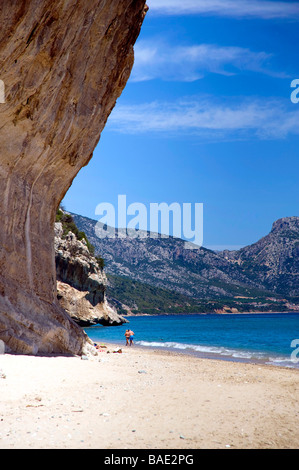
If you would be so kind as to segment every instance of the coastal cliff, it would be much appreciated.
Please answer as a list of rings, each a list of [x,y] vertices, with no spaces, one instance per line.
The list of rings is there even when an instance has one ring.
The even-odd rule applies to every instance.
[[[55,258],[57,281],[57,297],[61,306],[70,316],[73,320],[81,326],[90,326],[96,324],[101,324],[107,326],[112,326],[119,325],[126,322],[108,303],[105,294],[107,283],[107,279],[103,270],[99,267],[97,259],[91,255],[86,239],[78,240],[75,234],[70,231],[63,237],[63,227],[60,221],[55,224],[55,238],[54,242],[55,250]]]
[[[145,0],[93,0],[72,2],[68,0],[23,0],[19,2],[2,2],[0,12],[0,61],[1,79],[5,87],[5,102],[0,104],[1,127],[0,132],[0,185],[2,192],[0,203],[0,337],[5,343],[7,352],[27,354],[48,353],[63,353],[82,354],[94,347],[81,328],[67,315],[57,300],[56,277],[53,232],[56,210],[79,170],[89,162],[109,115],[129,78],[134,59],[133,46],[138,36],[146,11]]]

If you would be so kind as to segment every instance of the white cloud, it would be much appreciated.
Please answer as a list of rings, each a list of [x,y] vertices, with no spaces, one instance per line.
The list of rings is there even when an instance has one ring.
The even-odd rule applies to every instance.
[[[264,19],[287,18],[298,20],[299,10],[299,2],[294,2],[255,0],[147,0],[151,13],[158,15],[187,15],[194,14],[220,16],[242,18],[259,18]]]
[[[212,138],[218,140],[230,138],[246,138],[254,136],[261,139],[279,139],[284,138],[290,134],[299,134],[298,122],[299,110],[287,108],[278,100],[248,100],[248,98],[234,104],[225,104],[225,99],[220,102],[216,102],[210,97],[181,100],[173,103],[165,102],[156,102],[134,105],[117,105],[109,118],[108,129],[118,132],[134,134],[151,133],[163,133],[168,136],[172,133],[176,135],[197,134],[204,138]]]
[[[272,55],[262,52],[254,52],[247,48],[218,46],[211,44],[205,44],[186,46],[171,46],[165,42],[159,39],[154,39],[150,40],[142,40],[137,43],[135,47],[135,62],[131,78],[132,81],[144,81],[159,78],[165,80],[172,80],[189,82],[197,80],[209,73],[215,73],[225,75],[232,75],[240,71],[254,71],[276,76],[282,76],[268,69],[267,64]]]

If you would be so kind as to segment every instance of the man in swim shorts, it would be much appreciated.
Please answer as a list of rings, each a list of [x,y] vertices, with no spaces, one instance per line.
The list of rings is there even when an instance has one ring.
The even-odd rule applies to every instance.
[[[130,347],[133,343],[134,332],[131,330],[129,330],[129,334],[130,334],[129,338],[130,342]]]

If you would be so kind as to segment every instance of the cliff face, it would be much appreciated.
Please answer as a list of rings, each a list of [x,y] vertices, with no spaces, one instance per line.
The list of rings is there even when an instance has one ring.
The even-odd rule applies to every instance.
[[[70,0],[24,0],[17,2],[8,0],[0,4],[0,62],[1,78],[5,86],[5,103],[0,105],[0,186],[3,194],[0,200],[0,337],[6,344],[6,350],[21,353],[70,353],[81,354],[88,345],[88,339],[81,330],[65,313],[57,301],[53,238],[53,231],[56,209],[80,168],[88,163],[108,117],[129,76],[133,62],[133,48],[145,14],[145,0],[78,0],[74,2]]]
[[[237,251],[225,251],[222,253],[223,257],[232,263],[235,263],[242,268],[250,279],[255,279],[271,291],[285,296],[298,297],[299,289],[299,280],[298,276],[299,270],[299,217],[292,216],[279,219],[273,223],[270,233],[252,245],[243,248]]]
[[[63,231],[61,223],[55,223],[55,239],[54,243],[57,280],[57,294],[59,302],[62,308],[70,315],[73,320],[81,326],[89,326],[93,324],[112,325],[118,325],[126,322],[115,310],[110,307],[105,296],[107,281],[104,271],[99,268],[97,261],[90,253],[85,240],[79,241],[73,233],[69,232],[66,237],[62,237]]]

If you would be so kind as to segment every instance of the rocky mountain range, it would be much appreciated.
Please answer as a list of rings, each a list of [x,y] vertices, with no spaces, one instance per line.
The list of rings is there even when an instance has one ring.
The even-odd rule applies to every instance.
[[[224,258],[233,264],[237,264],[246,274],[248,278],[262,284],[266,289],[282,296],[299,298],[299,217],[287,217],[278,220],[273,223],[270,233],[252,245],[243,248],[237,251],[231,251],[225,250],[221,254]]]
[[[107,294],[117,303],[121,299],[117,296],[127,290],[121,303],[137,312],[141,310],[134,300],[134,292],[151,289],[156,288],[155,294],[160,293],[164,299],[167,292],[173,308],[181,305],[184,311],[188,307],[201,311],[202,306],[206,310],[209,301],[213,311],[229,307],[238,311],[251,310],[281,310],[294,308],[299,298],[298,280],[299,266],[299,217],[291,217],[280,219],[274,223],[271,232],[256,243],[237,251],[214,252],[203,247],[196,249],[186,249],[184,241],[173,237],[163,238],[159,235],[153,239],[148,232],[141,232],[132,236],[123,237],[124,233],[116,230],[115,238],[104,237],[104,228],[95,220],[72,213],[72,215],[79,229],[84,231],[95,248],[95,252],[104,258],[108,277],[110,281],[110,289]],[[175,304],[171,301],[171,297],[175,298]],[[94,232],[97,224],[97,234]]]

